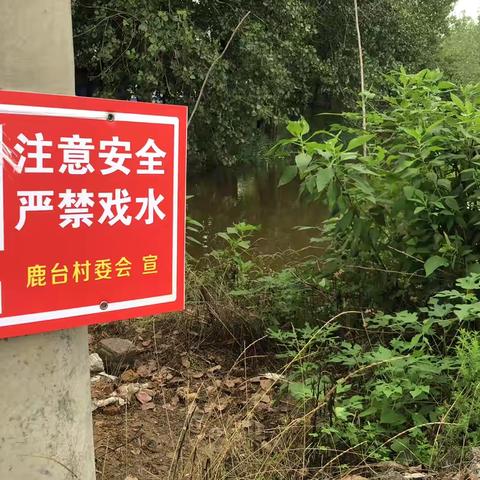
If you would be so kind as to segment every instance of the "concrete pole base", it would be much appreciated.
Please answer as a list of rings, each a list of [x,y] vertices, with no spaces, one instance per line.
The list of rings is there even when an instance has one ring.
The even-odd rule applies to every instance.
[[[95,474],[91,411],[87,328],[70,330],[0,341],[0,480],[95,480]],[[74,94],[74,63],[70,0],[0,0],[0,89],[19,90],[48,93]]]
[[[91,408],[89,367],[83,359],[88,359],[87,328],[69,330],[0,341],[0,405],[2,412],[0,435],[0,479],[11,480],[40,480],[44,478],[51,480],[95,480]]]

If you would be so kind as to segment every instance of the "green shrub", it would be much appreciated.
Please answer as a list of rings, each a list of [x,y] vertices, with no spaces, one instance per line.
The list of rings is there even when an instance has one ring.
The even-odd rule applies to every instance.
[[[193,305],[206,307],[206,313],[213,331],[227,331],[242,343],[264,335],[266,328],[281,325],[291,325],[302,326],[307,321],[319,314],[332,311],[330,282],[319,278],[316,271],[316,264],[311,262],[294,262],[286,255],[276,254],[273,259],[270,255],[259,255],[253,241],[253,236],[261,227],[241,222],[228,227],[225,231],[217,233],[217,240],[211,251],[198,258],[189,258],[187,290],[188,302]],[[282,268],[279,267],[279,262],[288,264]],[[193,228],[198,229],[197,225],[193,223]]]
[[[442,446],[449,444],[450,461],[456,461],[468,447],[479,444],[480,404],[478,400],[478,391],[480,387],[480,335],[475,330],[475,324],[480,314],[480,274],[473,274],[457,281],[455,290],[444,291],[432,297],[426,306],[413,312],[402,311],[392,315],[379,313],[367,319],[358,314],[356,323],[341,321],[342,316],[321,326],[313,328],[309,326],[293,331],[271,330],[270,335],[282,348],[282,356],[292,361],[294,365],[289,375],[288,392],[299,401],[309,403],[313,409],[322,411],[310,431],[317,452],[344,451],[349,455],[373,461],[395,459],[405,463],[430,464],[444,458]]]
[[[435,277],[436,287],[441,281],[445,287],[457,277],[479,270],[480,248],[480,85],[461,88],[442,80],[441,72],[426,70],[412,76],[403,71],[388,76],[389,95],[378,98],[372,93],[366,94],[369,103],[368,130],[364,131],[354,126],[338,125],[327,131],[310,132],[309,124],[304,119],[287,125],[292,137],[279,142],[279,146],[296,151],[295,164],[286,168],[279,184],[284,184],[298,176],[301,180],[301,194],[328,205],[332,217],[324,224],[324,238],[330,247],[331,270],[347,269],[353,264],[388,272],[402,272],[425,277]],[[359,124],[359,114],[343,114],[348,123]]]

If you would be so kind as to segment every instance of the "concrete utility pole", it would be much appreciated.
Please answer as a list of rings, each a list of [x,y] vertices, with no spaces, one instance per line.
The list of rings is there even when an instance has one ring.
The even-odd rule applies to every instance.
[[[11,480],[95,480],[89,373],[87,328],[78,329],[0,341],[0,479]],[[74,94],[74,66],[70,0],[0,0],[0,89],[67,94]]]

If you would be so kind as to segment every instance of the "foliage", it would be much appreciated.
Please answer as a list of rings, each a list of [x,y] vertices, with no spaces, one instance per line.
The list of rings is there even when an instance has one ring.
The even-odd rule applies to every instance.
[[[456,356],[458,360],[458,377],[455,387],[452,405],[449,409],[445,409],[444,417],[455,423],[446,431],[446,436],[449,443],[455,445],[455,438],[463,438],[462,443],[468,445],[478,445],[480,438],[480,403],[478,399],[478,393],[480,389],[480,334],[476,331],[461,330],[456,348]]]
[[[293,146],[296,152],[295,163],[287,168],[280,183],[286,183],[298,175],[302,181],[301,193],[328,205],[332,217],[324,224],[324,235],[332,253],[332,270],[345,269],[358,259],[364,267],[385,272],[407,272],[412,278],[435,277],[448,283],[453,274],[460,275],[479,269],[480,213],[479,203],[480,189],[480,85],[461,88],[443,80],[440,72],[426,70],[412,76],[403,70],[388,77],[389,94],[378,98],[369,92],[368,132],[354,126],[359,120],[358,114],[344,114],[344,118],[353,125],[333,126],[331,130],[310,133],[308,124],[304,119],[287,125],[291,137],[280,142],[280,147]]]
[[[223,50],[234,29],[247,11],[252,12],[223,57],[214,68],[198,110],[189,130],[190,158],[205,165],[234,163],[245,142],[250,140],[259,125],[273,133],[280,120],[304,111],[311,100],[324,98],[327,104],[335,99],[349,103],[358,91],[358,53],[355,34],[353,4],[352,0],[283,0],[280,7],[275,1],[237,0],[226,2],[215,0],[85,0],[74,4],[74,20],[76,59],[78,69],[99,87],[97,93],[102,96],[173,102],[193,107],[208,69]],[[438,42],[447,25],[447,17],[454,0],[363,0],[360,6],[360,21],[363,34],[369,84],[377,84],[380,73],[402,64],[414,69],[426,66],[435,55]]]
[[[193,107],[209,67],[220,54],[238,23],[249,9],[252,13],[213,72],[189,132],[191,157],[204,162],[230,164],[241,147],[257,128],[257,122],[274,123],[280,116],[287,115],[306,104],[311,95],[309,84],[317,69],[317,61],[312,41],[314,30],[311,20],[314,16],[313,8],[303,0],[289,0],[282,3],[282,9],[277,9],[272,2],[240,1],[229,2],[182,0],[156,0],[147,2],[138,0],[89,0],[77,4],[74,18],[77,60],[77,65],[99,81],[99,95],[126,98],[132,95],[147,102],[154,96],[157,101],[186,104]]]
[[[390,315],[379,313],[354,324],[358,329],[350,329],[353,323],[341,322],[340,317],[315,328],[309,326],[293,331],[272,330],[270,336],[281,345],[287,357],[295,360],[295,366],[290,374],[289,392],[299,400],[314,403],[323,414],[317,418],[311,431],[312,440],[321,454],[332,449],[371,460],[395,459],[407,463],[430,464],[439,458],[444,458],[442,445],[446,442],[455,446],[457,455],[465,445],[475,445],[477,441],[480,406],[477,399],[480,377],[478,362],[480,355],[480,336],[475,330],[475,322],[480,312],[479,292],[480,288],[480,275],[473,274],[457,281],[457,289],[442,292],[432,297],[426,306],[414,312],[403,311]]]
[[[186,220],[186,243],[189,244],[201,245],[201,243],[196,236],[203,230],[203,225],[199,222],[187,215]]]
[[[272,258],[268,255],[259,255],[252,238],[261,227],[240,222],[217,234],[217,241],[211,251],[196,259],[189,258],[189,301],[195,304],[203,303],[207,305],[208,313],[211,318],[211,325],[215,335],[226,330],[230,335],[247,338],[258,335],[264,336],[266,328],[281,325],[302,325],[314,315],[318,314],[324,316],[331,312],[335,305],[332,299],[332,292],[327,281],[318,277],[315,264],[310,262],[293,262],[285,253],[282,257],[279,253]]]
[[[201,232],[202,232],[204,228],[203,224],[199,222],[187,214],[186,219],[186,244],[189,245],[202,245],[202,244],[198,237]],[[188,205],[188,201],[193,197],[188,194],[186,198]]]
[[[448,17],[456,0],[422,0],[418,1],[404,0],[365,0],[359,3],[359,18],[365,64],[366,82],[370,89],[383,87],[382,74],[403,66],[413,71],[432,66],[432,60],[435,56],[441,39],[448,29]],[[359,91],[358,47],[356,33],[354,26],[353,0],[337,0],[318,3],[317,30],[322,33],[317,37],[316,47],[321,61],[321,77],[318,84],[319,91],[327,96],[339,98],[344,105],[351,106]]]
[[[468,17],[452,20],[448,35],[443,39],[439,56],[439,65],[449,79],[460,84],[477,83],[480,77],[480,23]]]
[[[228,227],[225,232],[220,232],[216,235],[223,240],[226,244],[225,248],[217,249],[212,250],[209,254],[215,259],[224,271],[222,277],[227,279],[227,284],[240,288],[247,283],[250,273],[254,266],[252,260],[246,258],[246,254],[251,246],[251,236],[259,227],[242,222]]]

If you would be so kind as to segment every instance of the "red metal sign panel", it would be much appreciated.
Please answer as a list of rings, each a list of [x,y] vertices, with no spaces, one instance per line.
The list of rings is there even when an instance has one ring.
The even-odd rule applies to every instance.
[[[186,143],[186,107],[176,106],[0,91],[0,338],[74,327],[184,309],[184,255]]]

